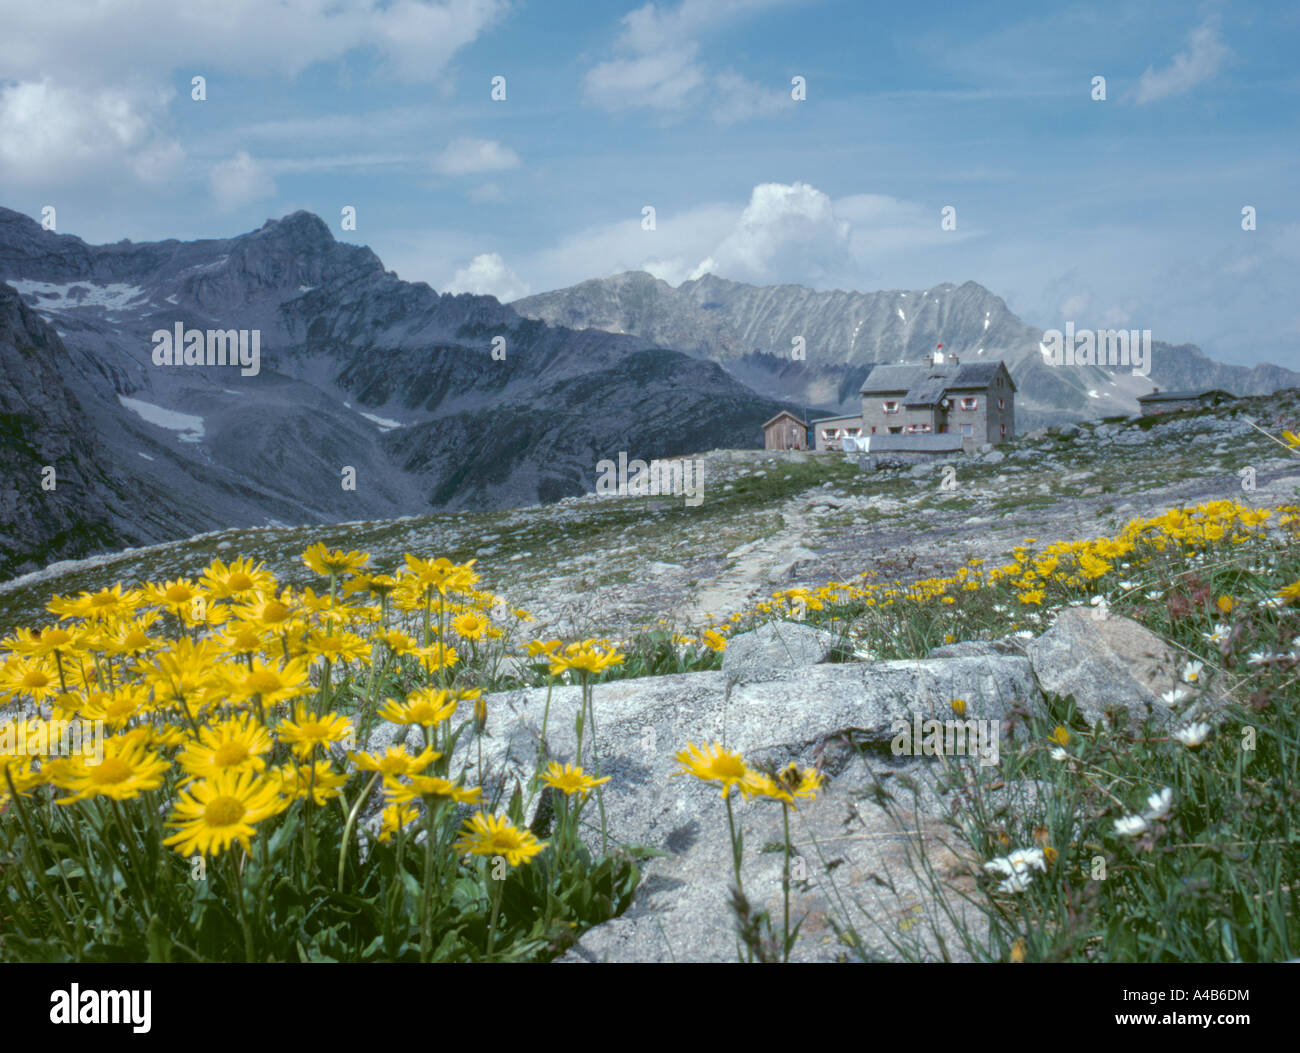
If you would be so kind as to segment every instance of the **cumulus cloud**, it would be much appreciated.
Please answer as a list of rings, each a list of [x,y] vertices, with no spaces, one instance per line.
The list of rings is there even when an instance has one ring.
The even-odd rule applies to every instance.
[[[0,64],[5,80],[0,92],[0,183],[53,186],[93,172],[96,178],[156,180],[176,172],[185,154],[163,131],[172,73],[182,67],[186,75],[224,73],[261,77],[271,73],[293,77],[314,65],[363,49],[378,55],[389,77],[408,82],[427,82],[439,78],[456,53],[498,21],[508,8],[507,0],[297,0],[270,5],[263,0],[226,0],[220,6],[178,3],[173,0],[100,0],[62,5],[55,18],[45,5],[7,5],[0,40]]]
[[[434,160],[434,170],[442,175],[455,176],[499,171],[517,167],[521,163],[518,155],[511,149],[494,140],[463,138],[452,141]]]
[[[148,182],[170,176],[184,158],[182,148],[159,131],[155,122],[166,100],[165,93],[107,89],[89,91],[58,86],[47,77],[38,81],[21,82],[0,88],[0,177],[6,184],[55,186],[92,168],[100,177],[130,175]]]
[[[230,211],[252,201],[274,195],[276,188],[274,182],[266,166],[242,150],[231,159],[214,165],[209,175],[210,187],[218,208],[224,211]]]
[[[1176,54],[1168,67],[1158,71],[1150,67],[1140,76],[1136,92],[1136,103],[1143,104],[1186,93],[1218,72],[1229,52],[1219,39],[1217,27],[1207,23],[1196,29],[1191,35],[1188,48]]]
[[[850,262],[850,224],[837,216],[829,195],[807,184],[796,182],[790,185],[771,183],[754,186],[750,200],[735,225],[696,270],[704,269],[743,281],[795,280],[805,284],[817,285],[831,275],[842,274]]]
[[[665,112],[680,111],[702,99],[721,124],[777,113],[785,97],[778,91],[759,88],[731,70],[713,75],[700,60],[701,37],[723,22],[773,5],[783,0],[684,0],[675,7],[649,3],[622,18],[622,30],[614,44],[615,56],[592,67],[582,82],[587,101],[609,111],[644,107]]]
[[[488,253],[475,256],[467,267],[457,270],[445,290],[450,293],[469,293],[494,296],[504,304],[528,295],[530,290],[528,284],[520,280],[497,253]]]

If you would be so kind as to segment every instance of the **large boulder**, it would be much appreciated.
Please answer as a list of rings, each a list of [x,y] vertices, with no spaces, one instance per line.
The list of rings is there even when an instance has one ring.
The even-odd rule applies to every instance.
[[[798,954],[806,959],[841,955],[830,920],[839,896],[868,905],[867,914],[854,918],[864,936],[909,918],[907,932],[926,914],[944,931],[942,907],[911,878],[904,854],[918,839],[915,823],[896,826],[867,792],[878,778],[888,781],[935,766],[934,759],[893,756],[890,745],[902,720],[912,725],[917,715],[951,719],[951,700],[966,699],[968,720],[1002,720],[1012,708],[1042,702],[1027,658],[986,655],[936,660],[814,665],[788,670],[782,678],[740,683],[718,671],[601,683],[594,692],[595,739],[602,774],[613,777],[603,790],[611,842],[644,845],[667,853],[645,864],[646,880],[626,916],[585,936],[573,960],[735,960],[736,946],[728,898],[731,873],[726,811],[717,787],[680,774],[676,754],[690,742],[701,746],[718,741],[741,751],[749,764],[820,766],[829,780],[818,801],[802,805],[792,827],[808,878],[794,913],[810,912]],[[489,695],[483,772],[473,779],[509,793],[516,784],[526,788],[537,756],[547,690],[534,689]],[[743,876],[753,903],[780,918],[780,854],[763,848],[781,840],[781,808],[774,801],[732,802],[747,845]],[[546,737],[549,758],[576,762],[575,722],[581,689],[565,686],[552,691]],[[958,861],[940,850],[932,798],[922,793],[915,806],[923,829],[955,886],[960,886]],[[593,771],[589,727],[581,763]],[[890,947],[878,931],[873,953],[887,957]],[[595,824],[599,814],[593,799],[583,820]],[[953,763],[988,763],[988,757],[962,756]]]
[[[1059,695],[1073,695],[1081,715],[1091,724],[1104,719],[1109,711],[1122,720],[1141,720],[1149,716],[1162,725],[1170,723],[1176,709],[1161,696],[1179,688],[1185,660],[1150,630],[1130,619],[1096,608],[1071,607],[1062,610],[1049,630],[1029,644],[1026,650],[1042,690]]]

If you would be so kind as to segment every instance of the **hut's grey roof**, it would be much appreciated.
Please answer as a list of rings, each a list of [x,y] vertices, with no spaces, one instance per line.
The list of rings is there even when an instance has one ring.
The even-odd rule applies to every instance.
[[[931,367],[904,364],[878,365],[871,370],[860,389],[862,395],[904,393],[904,404],[909,406],[934,405],[940,402],[945,391],[988,389],[1003,365],[1000,359],[968,363],[961,363],[956,366],[944,364]],[[1015,383],[1011,381],[1011,391],[1016,391]]]

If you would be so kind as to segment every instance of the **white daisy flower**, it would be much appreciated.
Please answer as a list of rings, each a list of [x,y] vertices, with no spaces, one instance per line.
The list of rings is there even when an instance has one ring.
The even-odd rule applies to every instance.
[[[1166,787],[1150,795],[1147,800],[1148,809],[1143,817],[1148,820],[1164,818],[1171,809],[1173,800],[1172,788]]]
[[[1192,683],[1198,682],[1199,677],[1204,667],[1204,663],[1197,660],[1193,660],[1186,663],[1183,672],[1182,677],[1185,682]]]
[[[1046,872],[1046,861],[1044,853],[1038,848],[1026,848],[1013,851],[1010,855],[993,859],[984,865],[984,869],[991,873],[1004,875],[1005,879],[998,885],[1002,892],[1017,893],[1024,890],[1030,883],[1034,869]]]
[[[1117,586],[1123,590],[1128,590],[1135,589],[1141,583],[1132,581],[1120,581]]]
[[[1215,625],[1212,633],[1203,633],[1201,634],[1206,641],[1217,644],[1225,640],[1231,631],[1231,627],[1221,623]]]
[[[1113,821],[1116,834],[1123,836],[1136,836],[1147,831],[1149,826],[1145,818],[1135,815],[1129,815]]]
[[[1189,748],[1197,747],[1203,743],[1211,730],[1211,725],[1205,722],[1194,722],[1186,727],[1178,729],[1172,732],[1172,737]]]
[[[1163,701],[1170,706],[1176,705],[1188,696],[1189,692],[1182,688],[1177,688],[1164,692],[1161,696]]]
[[[1050,752],[1051,759],[1055,761],[1062,762],[1069,759],[1069,753],[1063,748],[1058,746],[1052,748]]]
[[[1163,592],[1160,590],[1152,590],[1145,593],[1146,598],[1153,600],[1157,600],[1163,598]]]

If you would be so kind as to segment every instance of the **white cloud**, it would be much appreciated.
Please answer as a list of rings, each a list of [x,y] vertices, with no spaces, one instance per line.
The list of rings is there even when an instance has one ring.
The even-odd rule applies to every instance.
[[[169,176],[184,158],[182,149],[159,131],[155,124],[167,94],[109,89],[90,91],[58,86],[48,79],[20,82],[0,88],[0,180],[21,185],[55,186],[90,169],[100,177],[130,175],[148,182]]]
[[[713,117],[718,124],[729,124],[751,119],[778,115],[794,104],[790,91],[767,88],[749,81],[738,74],[728,71],[714,77],[714,98]]]
[[[778,112],[782,99],[780,91],[762,89],[732,71],[712,75],[699,59],[702,36],[727,20],[745,15],[785,0],[683,0],[675,8],[649,3],[623,17],[623,29],[614,44],[615,56],[592,67],[583,79],[584,94],[590,103],[610,111],[644,107],[673,113],[701,100],[708,103],[718,123],[729,123]]]
[[[171,0],[98,0],[94,3],[62,4],[56,18],[40,5],[9,5],[0,42],[0,66],[11,79],[34,80],[47,75],[58,82],[78,83],[86,87],[121,82],[148,69],[161,76],[177,68],[211,77],[214,70],[262,77],[271,72],[293,77],[316,63],[335,60],[354,50],[371,49],[379,53],[389,72],[404,81],[425,82],[437,79],[455,54],[502,18],[508,7],[506,0],[392,0],[298,0],[270,5],[263,0],[226,0],[221,5],[179,4]]]
[[[273,195],[276,190],[275,183],[265,165],[241,150],[234,158],[214,165],[209,175],[210,187],[219,210],[229,211],[249,202]]]
[[[441,174],[453,176],[499,171],[516,167],[521,163],[518,155],[511,149],[494,140],[462,138],[453,141],[435,158],[434,169]]]
[[[1061,305],[1060,310],[1062,317],[1068,320],[1075,320],[1087,309],[1090,297],[1085,291],[1069,296]]]
[[[271,5],[262,0],[227,0],[218,6],[159,0],[100,0],[62,5],[54,17],[43,5],[6,5],[0,43],[0,184],[56,186],[86,177],[156,181],[176,172],[185,154],[162,130],[175,71],[208,77],[208,102],[192,102],[186,94],[182,105],[220,105],[220,74],[294,77],[310,67],[361,50],[377,53],[388,77],[413,83],[438,80],[456,53],[501,19],[508,7],[507,0],[293,0]]]
[[[466,268],[458,269],[445,291],[451,293],[470,293],[495,296],[500,302],[507,303],[527,295],[531,289],[514,274],[497,252],[477,255]]]
[[[811,285],[819,284],[830,276],[843,273],[851,263],[850,223],[837,217],[830,196],[809,185],[797,181],[791,185],[767,183],[755,187],[734,228],[710,253],[714,272],[742,281],[792,280]]]
[[[861,288],[868,279],[870,267],[926,246],[976,237],[978,231],[940,232],[938,207],[927,207],[883,195],[855,195],[835,200],[813,186],[798,181],[791,184],[768,183],[755,186],[746,204],[713,203],[678,212],[659,209],[655,231],[642,230],[638,217],[581,230],[516,265],[537,287],[554,288],[630,270],[643,270],[673,285],[707,274],[759,284],[792,283],[818,288]]]
[[[1185,93],[1214,75],[1230,52],[1219,40],[1217,28],[1207,23],[1196,29],[1191,35],[1188,49],[1177,54],[1167,69],[1157,71],[1151,66],[1141,75],[1136,91],[1136,103],[1142,104]]]

